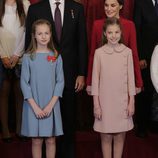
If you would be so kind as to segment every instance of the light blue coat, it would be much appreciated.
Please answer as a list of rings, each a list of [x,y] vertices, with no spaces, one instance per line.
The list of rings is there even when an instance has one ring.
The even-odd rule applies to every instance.
[[[42,119],[37,119],[31,107],[27,101],[27,99],[32,98],[33,98],[38,105],[43,109],[49,102],[52,98],[53,96],[57,96],[62,97],[62,94],[64,86],[64,79],[63,70],[62,59],[60,55],[59,56],[55,62],[50,61],[46,60],[48,55],[53,55],[55,54],[51,52],[49,53],[36,53],[35,58],[31,59],[29,54],[25,54],[23,58],[22,64],[21,81],[21,88],[23,93],[24,99],[23,107],[22,122],[21,134],[25,136],[36,137],[40,136],[41,137],[45,137],[62,135],[63,133],[61,115],[60,110],[60,106],[59,99],[57,102],[52,112],[49,117]]]

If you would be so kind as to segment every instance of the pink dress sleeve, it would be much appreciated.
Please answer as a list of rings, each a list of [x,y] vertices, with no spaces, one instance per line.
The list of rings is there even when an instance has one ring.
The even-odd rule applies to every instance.
[[[136,95],[135,84],[134,70],[133,63],[132,52],[130,52],[128,56],[128,94],[131,96]]]
[[[99,56],[96,50],[95,52],[94,59],[92,73],[92,84],[91,95],[94,95],[99,96],[99,89],[100,75],[100,63]]]
[[[95,50],[97,47],[97,33],[95,23],[94,21],[92,32],[91,43],[91,47],[89,57],[88,65],[88,69],[87,84],[89,86],[91,86],[92,73],[93,61]]]

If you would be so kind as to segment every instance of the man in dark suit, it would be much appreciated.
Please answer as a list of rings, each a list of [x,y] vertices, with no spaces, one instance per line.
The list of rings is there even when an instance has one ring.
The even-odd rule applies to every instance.
[[[142,75],[144,83],[144,91],[137,96],[136,115],[136,122],[138,127],[137,130],[137,135],[141,137],[144,137],[146,133],[148,121],[149,121],[149,116],[150,106],[152,102],[152,98],[154,90],[154,89],[151,82],[150,73],[150,62],[152,53],[155,46],[158,42],[158,16],[156,12],[155,3],[156,5],[155,0],[136,0],[135,2],[134,19],[136,27],[137,33],[138,53],[139,51],[140,66],[142,71]]]
[[[61,104],[61,109],[63,124],[64,136],[62,136],[59,148],[60,158],[66,157],[67,158],[71,158],[75,157],[74,150],[74,143],[75,121],[75,107],[76,109],[75,100],[75,92],[82,90],[85,84],[85,77],[87,69],[87,38],[85,21],[84,16],[84,10],[83,6],[79,3],[72,0],[44,0],[40,2],[32,5],[31,5],[29,9],[28,14],[26,21],[26,41],[25,48],[27,48],[29,44],[31,37],[31,27],[34,21],[38,19],[45,19],[49,21],[52,25],[52,32],[54,43],[57,49],[61,55],[63,60],[63,66],[65,78],[65,86],[63,94],[63,98],[60,100]],[[60,39],[58,38],[55,26],[55,14],[56,2],[60,2],[59,7],[61,13],[62,31]]]

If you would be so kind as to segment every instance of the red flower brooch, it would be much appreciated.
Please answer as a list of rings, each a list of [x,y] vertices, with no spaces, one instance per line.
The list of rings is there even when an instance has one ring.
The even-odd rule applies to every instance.
[[[50,62],[55,62],[57,58],[56,56],[52,56],[48,55],[47,57],[47,61]]]

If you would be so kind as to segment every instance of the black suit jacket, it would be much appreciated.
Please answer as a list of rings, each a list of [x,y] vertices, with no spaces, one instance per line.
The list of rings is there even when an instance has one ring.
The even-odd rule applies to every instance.
[[[54,43],[57,49],[61,55],[63,60],[63,66],[65,78],[65,86],[68,88],[74,88],[75,82],[77,76],[84,76],[86,75],[87,67],[87,37],[85,21],[84,14],[84,9],[82,5],[81,4],[71,0],[65,0],[64,18],[61,41],[59,42],[58,42],[55,29],[55,26],[49,2],[49,0],[45,0],[38,3],[34,4],[29,7],[28,13],[26,21],[26,33],[25,44],[25,48],[26,50],[29,45],[31,37],[31,28],[34,21],[38,19],[47,19],[52,25],[52,32]]]
[[[135,3],[134,17],[134,21],[136,26],[137,36],[138,46],[138,50],[140,59],[145,59],[149,62],[147,63],[150,64],[150,61],[153,50],[155,46],[158,42],[158,17],[156,14],[154,6],[152,0],[136,0]]]

